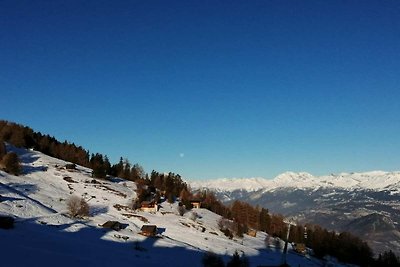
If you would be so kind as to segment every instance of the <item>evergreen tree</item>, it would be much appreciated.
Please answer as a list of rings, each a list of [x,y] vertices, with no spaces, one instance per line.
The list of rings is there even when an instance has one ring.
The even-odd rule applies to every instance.
[[[107,156],[105,156],[104,159],[104,166],[105,172],[106,174],[110,174],[111,172],[111,165]]]
[[[96,178],[106,178],[107,173],[106,172],[106,168],[104,162],[103,155],[97,153],[94,155],[93,153],[90,160],[90,166],[92,169],[92,176]]]
[[[140,179],[144,179],[145,177],[145,173],[143,167],[137,163],[132,166],[132,167],[130,176],[133,181]]]
[[[268,212],[268,209],[261,208],[261,209],[259,217],[260,221],[259,226],[259,230],[266,232],[268,232],[270,228],[271,222],[271,218]]]
[[[187,209],[189,210],[193,208],[193,207],[190,201],[192,196],[189,190],[186,187],[182,189],[179,196],[180,198],[180,200],[186,208]]]
[[[124,168],[123,158],[121,156],[118,163],[113,165],[111,169],[111,173],[110,174],[116,177],[118,177],[122,178],[123,174]]]
[[[124,160],[124,164],[122,178],[129,180],[134,180],[132,179],[131,178],[131,165],[128,159],[126,159]]]

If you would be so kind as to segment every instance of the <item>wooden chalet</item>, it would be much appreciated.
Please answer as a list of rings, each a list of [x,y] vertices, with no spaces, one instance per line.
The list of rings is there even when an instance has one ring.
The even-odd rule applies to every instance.
[[[106,222],[102,225],[100,225],[104,228],[107,228],[112,229],[116,231],[118,231],[122,229],[123,229],[123,228],[122,224],[117,221],[108,221]]]
[[[157,203],[156,203],[153,201],[145,201],[141,202],[141,208],[139,208],[143,211],[150,212],[156,212],[158,211],[158,207]]]
[[[191,200],[190,203],[192,204],[193,208],[199,209],[200,207],[201,209],[201,200],[193,199],[195,200]]]
[[[143,225],[141,229],[141,234],[145,236],[152,237],[156,236],[157,234],[157,226],[155,225]]]

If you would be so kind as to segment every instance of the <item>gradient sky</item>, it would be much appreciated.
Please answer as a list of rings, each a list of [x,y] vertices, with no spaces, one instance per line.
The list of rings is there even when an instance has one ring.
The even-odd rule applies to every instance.
[[[114,163],[122,156],[139,163],[147,170],[172,171],[190,179],[208,179],[224,177],[273,177],[284,171],[306,171],[316,175],[344,172],[376,170],[400,170],[400,1],[283,1],[21,1],[0,1],[0,118],[27,125],[36,130],[83,146],[91,151],[106,154]]]

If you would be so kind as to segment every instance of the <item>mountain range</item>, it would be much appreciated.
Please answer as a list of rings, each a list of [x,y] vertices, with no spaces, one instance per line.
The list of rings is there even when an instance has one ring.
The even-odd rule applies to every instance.
[[[391,250],[400,254],[400,172],[371,171],[362,173],[341,173],[317,177],[305,172],[298,173],[288,172],[279,175],[273,179],[253,178],[220,179],[205,181],[195,181],[190,183],[192,188],[213,190],[219,199],[226,203],[230,203],[236,200],[240,200],[269,209],[272,213],[278,213],[296,220],[304,224],[309,223],[318,224],[331,230],[340,231],[348,231],[366,240],[377,254],[385,250]]]

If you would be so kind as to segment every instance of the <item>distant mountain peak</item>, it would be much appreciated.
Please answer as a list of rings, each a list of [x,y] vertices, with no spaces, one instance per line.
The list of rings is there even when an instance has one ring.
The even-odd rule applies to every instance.
[[[312,174],[305,172],[292,172],[288,171],[278,175],[273,179],[267,179],[259,177],[253,178],[225,178],[203,181],[194,181],[190,183],[193,188],[206,188],[217,191],[226,191],[231,192],[237,190],[255,191],[260,190],[272,190],[278,188],[310,188],[314,189],[321,188],[330,188],[334,187],[351,190],[358,189],[365,189],[379,191],[391,191],[395,193],[400,193],[400,172],[395,172],[373,171],[361,173],[345,173],[333,174],[322,176],[313,176]]]
[[[296,173],[296,172],[287,171],[279,175],[274,178],[274,181],[278,182],[284,182],[303,181],[310,181],[315,178],[314,176],[309,173],[305,172],[300,172]]]

